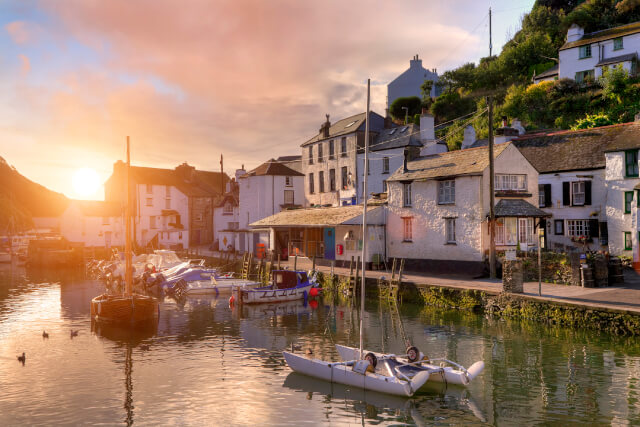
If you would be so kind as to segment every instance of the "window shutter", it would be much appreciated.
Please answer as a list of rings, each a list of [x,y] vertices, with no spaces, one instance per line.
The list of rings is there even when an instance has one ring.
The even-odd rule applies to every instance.
[[[570,182],[563,182],[563,205],[565,206],[569,206],[570,204]]]
[[[589,237],[594,238],[598,238],[599,236],[599,221],[596,219],[589,219]]]
[[[591,194],[592,182],[590,181],[585,181],[585,200],[584,205],[591,205],[591,198],[592,200]]]
[[[544,198],[545,207],[553,207],[552,197],[551,192],[551,184],[544,184],[544,194],[545,200]]]
[[[607,245],[608,243],[608,227],[607,222],[601,222],[599,223],[600,229],[600,236],[599,240],[601,245]]]

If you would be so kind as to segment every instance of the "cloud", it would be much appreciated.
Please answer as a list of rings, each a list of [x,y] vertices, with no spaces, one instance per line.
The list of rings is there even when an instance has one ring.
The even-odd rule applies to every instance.
[[[22,54],[17,55],[19,56],[21,63],[21,74],[24,76],[28,74],[31,69],[31,67],[29,59],[26,55]]]
[[[24,21],[14,21],[5,25],[5,29],[16,44],[23,45],[27,44],[35,40],[35,36],[38,31],[38,27],[31,23]]]

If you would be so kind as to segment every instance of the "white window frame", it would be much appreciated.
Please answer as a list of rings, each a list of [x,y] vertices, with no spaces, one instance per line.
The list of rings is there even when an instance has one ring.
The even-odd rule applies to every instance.
[[[456,242],[455,223],[455,218],[445,218],[445,243],[448,244],[455,244]]]
[[[525,191],[528,189],[527,184],[527,174],[495,174],[495,191]]]
[[[545,195],[544,186],[543,189],[539,191],[539,207],[545,207]]]
[[[505,217],[504,220],[504,229],[505,233],[504,238],[504,245],[509,246],[516,246],[518,237],[517,222],[517,218],[513,217]]]
[[[388,174],[389,172],[389,157],[383,157],[383,168],[382,173],[384,174]]]
[[[412,222],[413,218],[411,217],[402,217],[403,223],[403,242],[411,242],[412,240]]]
[[[504,218],[498,218],[496,219],[495,230],[495,244],[501,246],[505,244],[505,229]]]
[[[403,183],[403,207],[411,207],[412,205],[412,183]]]
[[[438,204],[442,205],[447,204],[455,204],[455,180],[448,180],[444,181],[438,181]]]
[[[586,186],[585,185],[585,181],[577,181],[571,182],[571,186],[572,206],[583,206],[585,203],[585,195],[586,191],[585,190]]]
[[[566,235],[569,237],[578,237],[583,236],[587,237],[590,236],[589,227],[589,219],[566,219]]]
[[[294,190],[284,190],[284,204],[289,205],[293,205],[295,201],[295,197]]]

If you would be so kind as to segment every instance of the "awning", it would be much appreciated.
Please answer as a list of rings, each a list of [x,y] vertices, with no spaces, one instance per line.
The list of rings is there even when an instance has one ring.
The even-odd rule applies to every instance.
[[[552,215],[536,207],[522,199],[501,199],[495,206],[495,217],[532,217],[539,218],[552,216]]]
[[[602,66],[620,63],[625,62],[632,61],[636,59],[637,55],[636,53],[632,53],[628,54],[615,57],[608,58],[604,58],[597,63],[596,66]]]

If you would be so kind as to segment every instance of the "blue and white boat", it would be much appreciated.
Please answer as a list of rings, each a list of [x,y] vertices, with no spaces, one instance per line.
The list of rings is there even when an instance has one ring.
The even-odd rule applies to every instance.
[[[254,289],[234,289],[234,294],[231,301],[240,304],[249,304],[268,303],[290,301],[302,299],[317,295],[319,292],[318,286],[315,280],[315,276],[310,279],[305,271],[274,270],[272,274],[272,283],[267,286]]]

